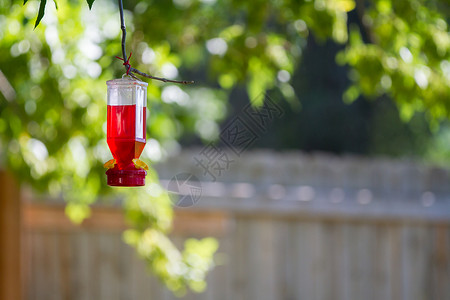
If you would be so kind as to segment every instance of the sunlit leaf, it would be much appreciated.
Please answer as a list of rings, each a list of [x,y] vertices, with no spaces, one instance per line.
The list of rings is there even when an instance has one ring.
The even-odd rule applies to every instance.
[[[86,0],[88,4],[89,8],[90,9],[91,9],[93,4],[95,0]]]
[[[46,1],[48,0],[41,0],[40,3],[38,14],[35,24],[34,28],[36,28],[39,24],[44,15],[45,11]]]

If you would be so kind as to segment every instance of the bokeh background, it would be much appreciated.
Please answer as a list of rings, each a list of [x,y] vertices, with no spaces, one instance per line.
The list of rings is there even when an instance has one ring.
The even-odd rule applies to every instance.
[[[126,1],[127,48],[132,66],[146,73],[171,79],[194,80],[194,85],[180,85],[149,81],[148,94],[147,144],[141,159],[151,165],[145,189],[120,189],[107,187],[103,163],[112,158],[106,143],[106,81],[123,76],[122,62],[114,57],[121,54],[119,13],[117,3],[110,0],[45,2],[0,0],[0,294],[2,299],[171,299],[175,297],[217,299],[450,299],[450,194],[448,169],[450,150],[450,40],[449,29],[450,5],[448,1],[330,0],[291,1],[227,0]],[[174,178],[191,178],[190,174],[200,181],[173,186]],[[230,132],[244,132],[239,142],[230,140]],[[205,153],[215,153],[220,160],[207,160]],[[46,13],[35,29],[38,11]],[[207,162],[207,170],[198,161]]]

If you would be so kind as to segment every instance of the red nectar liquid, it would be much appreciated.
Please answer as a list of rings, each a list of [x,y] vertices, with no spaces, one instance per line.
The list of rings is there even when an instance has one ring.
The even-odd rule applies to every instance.
[[[135,169],[132,159],[139,158],[146,144],[146,107],[131,105],[107,105],[107,143],[119,169]]]

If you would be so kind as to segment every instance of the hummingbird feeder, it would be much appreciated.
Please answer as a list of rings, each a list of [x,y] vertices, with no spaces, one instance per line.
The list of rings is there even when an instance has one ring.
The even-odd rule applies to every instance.
[[[133,73],[147,78],[165,82],[184,84],[190,84],[194,81],[180,81],[157,77],[145,73],[131,67],[130,63],[131,53],[127,58],[125,46],[126,30],[125,25],[122,0],[118,0],[120,15],[122,35],[122,53],[123,57],[115,57],[123,61],[127,73],[121,79],[107,80],[107,143],[114,158],[104,164],[104,167],[108,169],[106,172],[107,178],[107,184],[111,186],[144,186],[148,167],[145,163],[138,159],[139,158],[146,144],[146,114],[147,88],[148,84],[139,80]]]
[[[145,163],[139,160],[139,158],[146,144],[146,116],[147,88],[148,84],[144,82],[126,77],[112,80],[107,81],[107,143],[112,154],[113,158],[105,164],[107,179],[107,184],[111,186],[141,186],[145,185],[145,177],[147,173],[148,167]]]

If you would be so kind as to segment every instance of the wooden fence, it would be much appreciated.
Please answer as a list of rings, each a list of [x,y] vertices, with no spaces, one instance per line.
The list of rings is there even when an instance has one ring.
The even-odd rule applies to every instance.
[[[394,300],[450,300],[450,182],[447,170],[413,163],[348,157],[340,158],[320,155],[284,154],[255,152],[243,157],[216,182],[203,181],[202,186],[203,196],[192,208],[176,210],[175,225],[172,237],[179,247],[185,238],[192,237],[215,236],[221,244],[216,258],[218,266],[208,275],[208,289],[202,294],[187,294],[183,299],[273,300],[308,299],[359,300],[373,299]],[[95,207],[92,218],[78,228],[66,220],[61,204],[37,203],[30,196],[25,197],[22,209],[23,221],[23,250],[24,298],[40,300],[63,299],[97,300],[132,299],[176,299],[153,277],[146,272],[143,264],[136,256],[133,249],[122,242],[121,233],[125,227],[120,209],[115,207]],[[168,180],[179,172],[196,172],[191,159],[197,152],[186,152],[158,167],[163,179]]]

